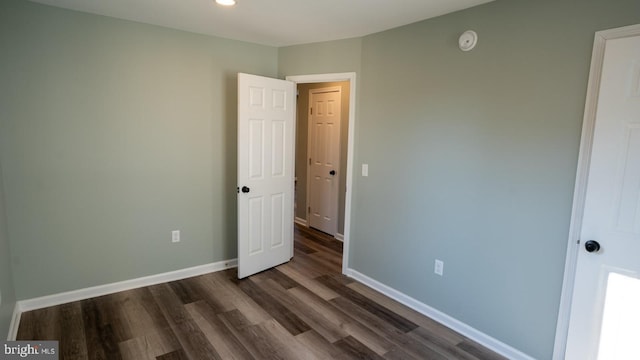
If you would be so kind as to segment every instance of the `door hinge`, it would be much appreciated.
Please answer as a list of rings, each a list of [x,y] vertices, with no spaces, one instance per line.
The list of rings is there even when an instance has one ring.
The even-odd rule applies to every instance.
[[[313,164],[312,163],[312,159],[310,157],[309,159],[309,165]]]
[[[310,110],[310,114],[313,115],[313,109],[311,106]]]
[[[309,205],[308,209],[308,213],[311,213],[311,208]]]

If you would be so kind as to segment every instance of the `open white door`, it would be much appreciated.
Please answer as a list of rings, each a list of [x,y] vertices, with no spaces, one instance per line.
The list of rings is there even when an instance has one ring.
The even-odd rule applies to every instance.
[[[239,73],[238,78],[238,277],[243,278],[283,263],[289,261],[293,252],[293,187],[295,104],[295,87],[293,82]]]
[[[603,62],[591,71],[601,71],[597,102],[592,148],[580,236],[580,249],[578,253],[565,359],[587,360],[594,359],[609,360],[640,359],[640,257],[640,31],[637,36],[608,39],[605,44],[600,44],[604,50]]]

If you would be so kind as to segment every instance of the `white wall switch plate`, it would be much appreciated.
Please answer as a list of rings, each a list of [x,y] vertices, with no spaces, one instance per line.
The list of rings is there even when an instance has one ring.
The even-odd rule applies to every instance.
[[[435,260],[434,269],[434,273],[438,275],[443,276],[443,271],[444,265],[443,261],[437,259]]]
[[[180,242],[180,230],[176,230],[172,231],[172,242],[175,243]]]
[[[363,177],[367,177],[368,175],[368,164],[362,164],[362,175]]]

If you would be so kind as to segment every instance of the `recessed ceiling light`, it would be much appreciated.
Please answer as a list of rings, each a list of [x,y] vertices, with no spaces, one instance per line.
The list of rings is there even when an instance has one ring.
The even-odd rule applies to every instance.
[[[234,0],[216,0],[216,3],[220,5],[227,6],[232,6],[236,4],[236,1]]]

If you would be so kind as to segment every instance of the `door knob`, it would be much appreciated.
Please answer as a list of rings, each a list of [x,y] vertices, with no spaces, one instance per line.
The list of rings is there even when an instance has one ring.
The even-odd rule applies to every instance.
[[[585,247],[586,251],[590,253],[597,252],[600,250],[600,245],[597,241],[593,240],[588,240],[590,241],[585,242]]]
[[[248,193],[250,192],[250,188],[246,186],[243,186],[241,189],[242,192],[244,193]]]
[[[334,170],[332,170],[328,173],[333,176],[334,175],[336,174],[336,171]]]

